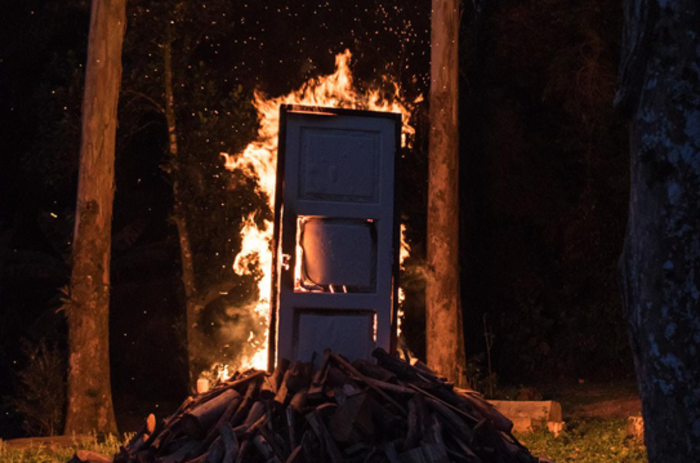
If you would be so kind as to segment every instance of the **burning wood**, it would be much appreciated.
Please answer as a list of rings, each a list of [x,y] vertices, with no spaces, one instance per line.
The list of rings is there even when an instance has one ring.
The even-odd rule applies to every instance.
[[[188,398],[176,412],[156,426],[151,415],[148,422],[114,458],[112,463],[163,463],[332,462],[370,462],[409,463],[430,462],[535,463],[539,461],[511,435],[512,423],[474,392],[457,388],[424,366],[415,367],[378,348],[372,355],[377,359],[377,365],[361,360],[351,363],[340,355],[327,351],[322,368],[312,377],[310,363],[280,361],[280,366],[272,375],[251,369],[219,383],[209,392]]]

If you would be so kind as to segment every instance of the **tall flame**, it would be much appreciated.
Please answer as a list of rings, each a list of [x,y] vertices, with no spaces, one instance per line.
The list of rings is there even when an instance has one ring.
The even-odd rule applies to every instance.
[[[399,262],[401,271],[405,270],[404,262],[410,257],[411,248],[406,237],[406,225],[401,223],[400,230],[400,249]],[[399,305],[397,317],[397,335],[400,337],[402,333],[402,325],[405,313],[404,314],[403,303],[405,300],[405,292],[403,288],[399,286],[398,291],[398,299]]]
[[[351,53],[347,50],[336,56],[334,73],[309,80],[299,89],[281,97],[269,98],[259,92],[254,92],[254,105],[257,110],[260,124],[256,140],[252,142],[239,154],[220,153],[225,159],[225,167],[232,171],[239,171],[246,176],[257,180],[256,188],[258,193],[266,197],[269,209],[274,207],[276,179],[276,168],[280,104],[288,104],[368,110],[402,113],[402,145],[409,145],[415,130],[408,122],[413,105],[402,101],[398,84],[386,78],[383,83],[393,91],[388,96],[378,88],[362,92],[355,88],[349,65]],[[254,310],[264,326],[269,318],[272,263],[271,241],[273,225],[269,220],[262,221],[262,226],[258,226],[257,213],[252,213],[244,220],[241,250],[234,260],[233,271],[239,275],[250,274],[252,265],[262,276],[258,281],[259,297]],[[254,353],[240,360],[238,369],[254,368],[263,369],[267,368],[267,329],[263,329],[263,339],[257,339],[253,332],[248,341],[253,348]],[[401,247],[402,262],[407,248]]]

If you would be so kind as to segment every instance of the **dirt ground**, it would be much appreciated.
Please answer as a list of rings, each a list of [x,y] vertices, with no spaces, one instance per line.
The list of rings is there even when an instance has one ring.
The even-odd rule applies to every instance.
[[[562,405],[563,416],[564,420],[575,418],[588,418],[608,419],[625,418],[632,416],[637,416],[641,414],[641,404],[637,390],[637,384],[631,381],[616,383],[597,383],[585,382],[568,384],[542,390],[544,398],[559,401]]]

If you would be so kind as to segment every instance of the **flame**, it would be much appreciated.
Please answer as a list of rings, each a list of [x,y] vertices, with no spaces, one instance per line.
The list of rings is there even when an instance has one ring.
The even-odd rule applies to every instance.
[[[266,198],[271,211],[274,207],[279,119],[279,109],[282,104],[370,110],[374,111],[402,113],[402,146],[409,146],[416,130],[408,123],[414,103],[421,101],[421,96],[412,103],[405,103],[401,97],[399,85],[388,78],[383,79],[383,87],[392,89],[388,93],[377,88],[361,91],[354,86],[349,64],[351,57],[350,51],[346,50],[335,57],[335,70],[332,74],[310,79],[301,88],[281,97],[269,98],[258,90],[254,94],[254,104],[259,116],[259,128],[256,141],[251,142],[240,154],[221,153],[225,160],[225,167],[232,171],[239,171],[245,176],[256,179],[256,192]],[[246,218],[241,233],[243,237],[241,249],[234,262],[233,269],[236,274],[243,275],[258,272],[261,276],[258,283],[259,297],[253,309],[264,328],[269,318],[271,285],[272,257],[271,243],[273,227],[271,221],[265,220],[261,224],[254,212]],[[236,369],[258,368],[267,369],[268,329],[262,329],[264,339],[258,339],[252,331],[249,343],[254,353],[241,359]],[[402,263],[404,258],[404,248],[402,244]]]
[[[399,258],[400,270],[405,270],[404,263],[407,258],[410,257],[411,248],[406,239],[406,225],[401,223],[400,230],[400,251]],[[397,316],[397,337],[402,335],[401,327],[404,320],[405,314],[403,307],[403,303],[405,300],[405,292],[403,288],[399,286],[398,291],[398,300],[399,306]]]

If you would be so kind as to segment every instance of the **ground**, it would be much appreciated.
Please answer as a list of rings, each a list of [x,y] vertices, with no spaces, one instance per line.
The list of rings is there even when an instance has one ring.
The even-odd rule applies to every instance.
[[[644,447],[642,441],[629,435],[628,417],[641,415],[641,404],[634,382],[614,383],[577,383],[549,387],[543,386],[540,390],[545,399],[558,400],[562,405],[564,420],[567,424],[567,430],[557,437],[545,431],[520,436],[523,443],[536,455],[561,463],[575,462],[580,463],[643,463],[647,461]]]
[[[578,383],[573,384],[525,388],[547,399],[557,400],[562,403],[564,418],[567,424],[567,430],[557,437],[545,431],[519,436],[523,443],[529,447],[533,454],[562,463],[646,463],[643,443],[627,435],[628,416],[640,415],[641,407],[634,383]],[[0,463],[65,463],[77,448],[85,448],[106,454],[114,453],[118,447],[119,440],[113,438],[101,442],[93,436],[79,442],[74,437],[46,439],[20,439],[0,444]],[[125,413],[117,413],[121,431],[135,432],[146,412],[133,407]]]

